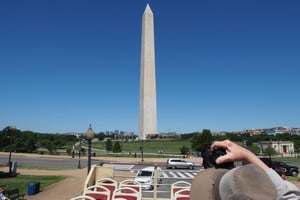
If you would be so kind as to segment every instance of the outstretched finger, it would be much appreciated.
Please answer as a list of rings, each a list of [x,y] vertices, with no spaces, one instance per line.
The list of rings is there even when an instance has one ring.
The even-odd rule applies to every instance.
[[[228,145],[228,140],[223,140],[225,141],[215,141],[211,146],[211,148],[212,150],[218,148],[222,148],[226,149]]]

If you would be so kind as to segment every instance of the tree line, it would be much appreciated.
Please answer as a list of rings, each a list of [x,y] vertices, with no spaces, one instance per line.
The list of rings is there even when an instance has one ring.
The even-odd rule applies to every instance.
[[[193,151],[200,152],[205,148],[209,148],[213,141],[219,141],[227,139],[241,144],[247,148],[254,153],[257,154],[259,153],[259,148],[257,144],[258,142],[263,141],[289,141],[294,142],[294,147],[295,153],[300,153],[300,136],[298,135],[283,134],[271,135],[267,134],[251,135],[248,133],[233,134],[217,135],[212,135],[210,130],[206,129],[205,129],[201,132],[196,132],[189,134],[184,135],[182,138],[191,138],[191,148]],[[270,147],[265,150],[267,155],[273,155],[275,154],[275,150],[271,147]],[[182,147],[181,150],[182,154],[183,149],[188,151],[187,147]]]
[[[45,149],[51,154],[55,154],[57,149],[66,149],[67,153],[71,153],[73,145],[80,141],[84,141],[84,135],[82,134],[77,135],[71,134],[57,134],[43,133],[28,131],[22,131],[10,126],[6,126],[0,133],[0,151],[8,152],[10,151],[24,153],[40,153],[39,150],[41,149]],[[94,138],[96,138],[101,141],[108,137],[111,139],[120,138],[115,134],[111,134],[108,136],[105,133],[101,132],[95,134]],[[107,148],[108,151],[121,152],[121,146],[119,142],[115,143],[108,143]],[[127,138],[123,135],[122,139],[126,140],[135,138],[133,137]],[[81,152],[84,152],[84,149],[82,147]]]
[[[11,151],[29,153],[37,152],[40,148],[47,149],[50,154],[55,153],[57,149],[65,149],[69,152],[71,151],[71,147],[80,139],[76,135],[64,134],[56,134],[40,133],[29,131],[22,131],[13,127],[7,126],[0,133],[0,151]],[[181,140],[190,140],[192,145],[179,147],[178,151],[182,154],[188,154],[191,152],[201,152],[202,149],[210,146],[213,141],[229,139],[235,142],[245,144],[249,149],[255,153],[258,149],[256,143],[260,141],[290,141],[294,142],[295,153],[300,153],[300,136],[298,135],[281,134],[273,135],[261,134],[252,136],[246,133],[218,135],[212,135],[210,129],[205,129],[201,132],[197,132],[182,134],[181,136]],[[105,142],[106,151],[111,151],[116,153],[122,151],[120,141],[114,142],[111,141],[117,137],[113,135],[107,135],[101,132],[94,135],[101,141],[108,137],[112,139]],[[82,139],[84,135],[81,135]]]
[[[29,131],[22,131],[13,127],[7,126],[0,132],[0,150],[8,152],[8,151],[12,151],[25,153],[29,153],[36,152],[40,148],[45,148],[51,153],[60,148],[64,148],[68,145],[72,144],[78,141],[77,137],[73,135],[58,134],[54,134],[40,133]]]

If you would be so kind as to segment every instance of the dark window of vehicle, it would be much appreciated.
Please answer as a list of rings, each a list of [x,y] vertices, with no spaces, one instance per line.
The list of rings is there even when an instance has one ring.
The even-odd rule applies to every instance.
[[[138,175],[139,176],[152,176],[152,172],[148,171],[140,171]]]

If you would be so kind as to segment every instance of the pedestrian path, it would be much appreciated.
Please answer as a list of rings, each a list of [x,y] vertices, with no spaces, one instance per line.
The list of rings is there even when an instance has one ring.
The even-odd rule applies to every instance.
[[[167,171],[162,173],[163,177],[164,178],[181,179],[192,179],[200,172],[198,171],[185,171],[187,172],[183,171]]]
[[[38,170],[24,169],[19,169],[19,173],[22,174],[48,175],[60,175],[65,177],[65,179],[61,181],[41,189],[42,190],[38,193],[34,195],[26,195],[25,198],[27,200],[69,200],[69,199],[78,195],[83,191],[84,182],[86,177],[87,171],[86,167],[82,169],[69,170],[53,171]]]
[[[123,164],[117,165],[119,164],[104,164],[102,165],[108,167],[112,167],[115,169],[113,170],[123,171],[127,171],[131,170],[134,166],[135,165],[129,165]]]
[[[162,173],[163,178],[181,179],[193,179],[199,172],[199,170],[168,170],[164,171],[164,169]],[[115,171],[130,171],[135,173],[139,170],[137,169],[133,169],[135,165],[117,164],[103,164],[103,166],[109,167],[113,167]],[[201,172],[204,169],[200,169]]]

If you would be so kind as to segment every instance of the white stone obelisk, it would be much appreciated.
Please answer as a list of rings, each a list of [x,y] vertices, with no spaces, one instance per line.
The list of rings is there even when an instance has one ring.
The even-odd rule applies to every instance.
[[[156,96],[156,87],[155,64],[155,59],[154,36],[154,25],[153,14],[151,8],[147,3],[142,19],[142,37],[141,54],[140,89],[140,98],[139,129],[139,133],[140,139],[145,140],[148,134],[157,134],[157,119]]]

